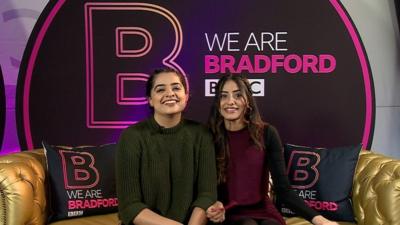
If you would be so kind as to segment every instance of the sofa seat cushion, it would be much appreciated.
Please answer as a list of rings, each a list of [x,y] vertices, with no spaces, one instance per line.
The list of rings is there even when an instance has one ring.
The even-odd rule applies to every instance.
[[[292,217],[290,218],[285,218],[285,221],[287,225],[311,225],[313,224],[304,219],[299,217]],[[346,222],[339,222],[338,221],[339,225],[357,225],[356,223]]]
[[[71,219],[58,221],[53,223],[50,223],[50,225],[116,225],[120,224],[117,213],[111,213],[113,214],[108,214],[92,216],[82,217]]]

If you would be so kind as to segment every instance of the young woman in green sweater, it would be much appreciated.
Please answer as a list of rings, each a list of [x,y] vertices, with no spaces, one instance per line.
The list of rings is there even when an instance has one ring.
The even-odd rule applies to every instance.
[[[182,113],[186,106],[188,99],[188,92],[185,78],[180,72],[173,69],[168,68],[154,71],[147,82],[146,93],[149,104],[153,109],[153,115],[149,118],[131,126],[124,130],[118,143],[116,162],[117,191],[119,203],[119,217],[125,225],[131,224],[144,225],[177,225],[184,224],[195,225],[206,224],[207,220],[205,210],[216,201],[216,171],[214,147],[210,133],[205,127],[195,122],[183,119]]]

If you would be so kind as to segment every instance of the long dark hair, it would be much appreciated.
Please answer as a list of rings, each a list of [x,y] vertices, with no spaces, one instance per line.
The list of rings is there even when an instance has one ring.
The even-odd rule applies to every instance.
[[[255,101],[252,95],[251,87],[249,81],[242,75],[224,74],[219,81],[217,85],[214,101],[211,108],[208,124],[212,132],[216,149],[216,154],[218,177],[218,183],[222,183],[226,181],[226,172],[229,160],[229,148],[227,132],[224,122],[224,119],[220,112],[221,93],[224,86],[227,81],[231,80],[235,82],[239,88],[240,92],[246,97],[248,106],[244,114],[244,119],[250,134],[251,139],[260,150],[264,149],[261,136],[262,136],[264,127],[267,124],[262,120]]]

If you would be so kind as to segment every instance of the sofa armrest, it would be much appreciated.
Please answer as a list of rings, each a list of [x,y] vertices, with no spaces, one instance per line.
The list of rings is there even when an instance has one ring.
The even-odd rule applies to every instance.
[[[45,176],[46,171],[45,160],[43,150],[35,150],[33,151],[27,151],[0,157],[0,224],[9,225],[26,225],[24,224],[40,225],[45,224],[47,212],[46,207]]]
[[[400,161],[386,156],[371,152],[365,151],[361,153],[355,173],[353,183],[353,207],[357,222],[360,225],[379,224],[392,225],[397,224],[400,220]]]

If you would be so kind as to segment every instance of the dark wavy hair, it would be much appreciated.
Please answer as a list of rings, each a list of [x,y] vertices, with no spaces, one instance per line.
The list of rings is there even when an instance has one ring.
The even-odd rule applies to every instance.
[[[260,150],[264,149],[263,143],[261,141],[264,127],[266,124],[261,118],[259,111],[252,93],[250,84],[246,77],[242,75],[224,74],[219,81],[216,87],[216,91],[214,100],[211,109],[208,122],[209,127],[213,135],[215,147],[216,147],[216,154],[218,178],[218,183],[222,183],[226,181],[226,172],[229,160],[229,149],[227,131],[224,123],[224,119],[220,112],[221,92],[226,82],[231,80],[236,83],[243,96],[246,96],[247,100],[246,104],[247,108],[243,116],[253,142]]]

